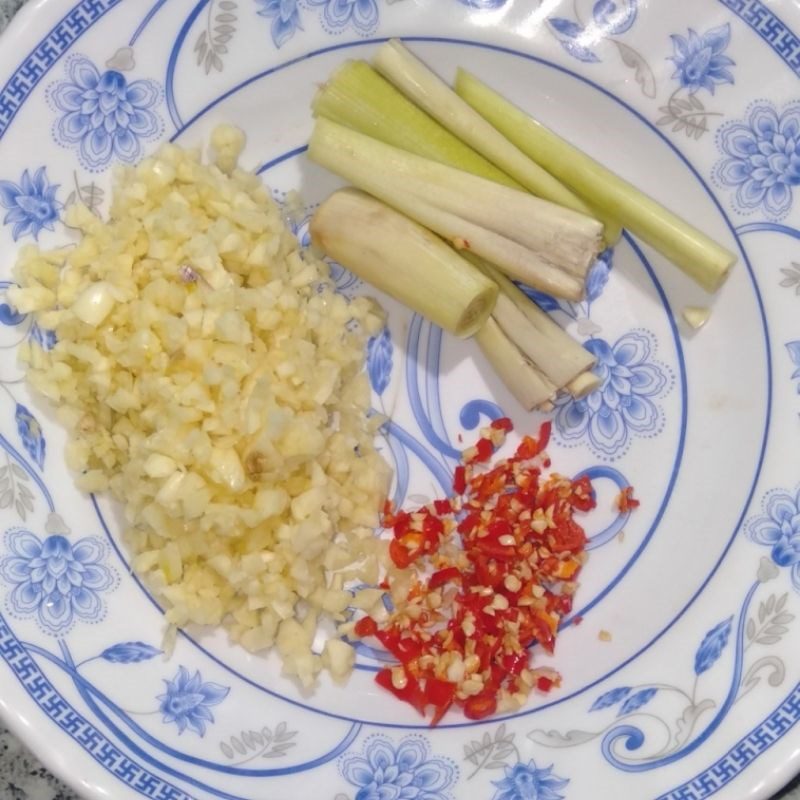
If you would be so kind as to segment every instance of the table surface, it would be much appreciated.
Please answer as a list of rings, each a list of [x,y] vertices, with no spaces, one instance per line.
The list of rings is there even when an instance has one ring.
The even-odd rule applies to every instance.
[[[49,773],[27,749],[8,731],[0,725],[0,800],[79,800],[78,796]],[[28,0],[0,0],[0,32],[5,28],[15,13]],[[787,790],[773,800],[800,800],[800,778],[797,778]]]

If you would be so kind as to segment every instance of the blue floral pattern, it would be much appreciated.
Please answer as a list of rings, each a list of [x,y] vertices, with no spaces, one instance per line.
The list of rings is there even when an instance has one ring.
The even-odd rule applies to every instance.
[[[557,433],[565,444],[586,441],[595,454],[612,460],[624,454],[635,435],[656,435],[663,427],[665,415],[656,401],[668,392],[674,381],[671,371],[666,365],[654,360],[655,338],[649,331],[636,330],[623,336],[612,345],[600,338],[590,339],[583,345],[598,359],[594,371],[602,380],[600,387],[585,397],[578,399],[561,397],[556,402],[558,408],[555,420]]]
[[[733,205],[739,213],[746,214],[761,211],[774,221],[785,217],[793,203],[793,188],[800,183],[800,104],[791,104],[780,112],[768,101],[759,101],[749,108],[746,120],[727,122],[717,133],[717,145],[723,156],[714,168],[713,177],[719,186],[735,190]]]
[[[46,450],[46,443],[41,426],[33,415],[24,405],[17,403],[15,411],[15,419],[18,433],[25,449],[39,467],[43,469]]]
[[[614,0],[598,0],[594,4],[592,12],[593,23],[594,27],[605,35],[617,35],[625,33],[630,30],[636,20],[638,12],[638,0],[623,0],[619,3]]]
[[[384,327],[381,333],[369,340],[367,350],[367,370],[371,385],[376,394],[381,395],[389,385],[393,364],[392,354],[393,350],[391,335],[388,327]]]
[[[0,181],[0,206],[8,210],[3,219],[3,223],[12,226],[12,236],[15,242],[25,235],[31,235],[36,240],[43,229],[53,231],[62,205],[55,199],[60,185],[48,183],[45,167],[40,167],[32,177],[27,169],[23,171],[19,184],[4,180]]]
[[[779,567],[789,568],[792,585],[800,593],[800,486],[793,492],[781,489],[768,492],[762,502],[762,514],[749,519],[745,525],[746,533],[753,541],[770,548],[772,561]]]
[[[520,763],[505,767],[505,777],[501,780],[492,783],[498,789],[492,800],[564,800],[563,791],[569,783],[568,779],[561,778],[553,774],[553,765],[546,768],[538,768],[532,759],[526,764]]]
[[[258,15],[272,20],[271,27],[271,35],[274,45],[279,48],[293,37],[298,30],[302,30],[297,0],[255,0],[260,7]]]
[[[41,328],[38,324],[33,323],[29,333],[30,339],[45,351],[52,350],[57,342],[57,338],[55,332],[51,330]]]
[[[100,594],[116,584],[117,576],[104,562],[106,555],[106,545],[97,538],[89,537],[78,540],[74,545],[62,534],[51,535],[42,540],[27,530],[15,529],[6,534],[6,547],[12,554],[0,560],[0,580],[13,587],[6,598],[6,605],[12,615],[23,618],[34,617],[45,632],[55,635],[63,635],[70,630],[77,619],[95,623],[103,618],[105,609]]]
[[[788,342],[785,345],[792,361],[796,368],[795,369],[791,376],[791,380],[800,380],[800,340]],[[797,390],[798,394],[800,394],[800,383],[798,383]]]
[[[656,696],[658,689],[653,687],[649,687],[640,690],[630,695],[622,705],[618,713],[620,717],[633,713],[647,704]]]
[[[714,627],[706,634],[696,654],[694,670],[696,675],[701,675],[713,666],[719,658],[728,643],[733,623],[733,615]]]
[[[348,753],[339,760],[341,776],[358,789],[354,800],[447,800],[453,796],[451,790],[458,777],[458,769],[450,759],[431,756],[429,743],[426,739],[416,736],[407,736],[396,746],[387,736],[375,735],[365,741],[363,754]]]
[[[304,4],[311,8],[320,8],[323,27],[330,33],[341,33],[351,26],[361,37],[371,35],[377,29],[379,20],[379,12],[376,0],[304,0]]]
[[[730,43],[731,35],[730,23],[714,28],[701,35],[689,27],[687,38],[676,34],[671,36],[675,54],[668,59],[674,62],[676,69],[672,77],[693,94],[703,87],[714,95],[716,85],[725,83],[734,84],[734,78],[729,68],[735,65],[734,61],[723,53]]]
[[[101,73],[90,60],[82,56],[73,56],[67,66],[68,80],[59,81],[48,87],[47,96],[52,106],[61,113],[53,128],[54,139],[62,146],[75,149],[82,166],[91,171],[101,171],[115,160],[134,164],[142,154],[142,142],[157,139],[164,126],[154,108],[161,102],[162,92],[157,83],[151,80],[138,80],[131,82],[120,71],[108,70]]]
[[[471,8],[482,9],[496,9],[501,8],[507,4],[510,0],[457,0],[462,4]]]
[[[568,54],[585,63],[596,63],[602,61],[593,48],[603,40],[628,32],[635,22],[638,14],[638,0],[623,0],[619,2],[612,0],[596,0],[592,9],[592,20],[588,25],[565,17],[549,17],[547,21],[550,28],[561,45]],[[628,58],[641,59],[628,47]]]
[[[163,723],[168,724],[177,724],[179,735],[189,728],[202,737],[206,734],[206,724],[213,724],[215,720],[210,708],[221,703],[229,695],[230,689],[212,682],[203,682],[198,670],[192,677],[186,668],[181,666],[173,679],[164,681],[166,688],[165,693],[156,697],[160,702],[159,710],[163,715]]]

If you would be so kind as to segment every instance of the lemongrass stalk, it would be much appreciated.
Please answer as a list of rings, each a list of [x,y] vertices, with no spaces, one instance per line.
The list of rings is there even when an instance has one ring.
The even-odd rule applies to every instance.
[[[312,102],[312,110],[315,116],[322,116],[391,145],[513,188],[523,189],[522,185],[507,175],[445,128],[402,94],[365,61],[348,60],[341,65],[319,89]]]
[[[541,406],[551,407],[550,402],[557,392],[557,387],[552,384],[507,336],[494,316],[490,316],[482,328],[477,332],[475,339],[484,355],[489,362],[493,370],[521,405],[528,411]]]
[[[496,284],[463,259],[434,234],[365,193],[350,188],[336,192],[320,205],[311,221],[310,228],[313,245],[366,281],[459,338],[471,336],[484,324],[493,309],[498,291]]]
[[[543,291],[573,300],[582,298],[585,286],[585,271],[599,250],[601,226],[595,220],[532,196],[390,146],[326,119],[318,118],[309,143],[308,156],[314,161],[399,210],[450,241],[459,249],[470,250],[492,262],[504,272]],[[499,231],[486,226],[487,219],[500,227]]]
[[[448,85],[405,47],[399,40],[392,40],[379,47],[373,59],[374,67],[411,101],[468,145],[537,196],[590,216],[599,216],[595,209],[533,160],[484,119]],[[621,228],[615,220],[602,216],[607,243],[613,246],[621,237]]]
[[[736,256],[703,233],[541,124],[465,70],[459,69],[456,81],[456,92],[501,133],[531,157],[595,206],[621,222],[625,228],[661,253],[709,292],[716,291],[723,283],[736,260]]]
[[[537,367],[558,389],[567,388],[592,369],[596,362],[594,356],[577,342],[509,280],[492,265],[473,256],[467,256],[468,260],[486,275],[497,283],[500,290],[493,316],[505,334]],[[580,380],[575,387],[584,387],[584,381]]]
[[[601,387],[603,380],[593,372],[585,372],[578,376],[566,386],[568,392],[577,399],[582,398]]]

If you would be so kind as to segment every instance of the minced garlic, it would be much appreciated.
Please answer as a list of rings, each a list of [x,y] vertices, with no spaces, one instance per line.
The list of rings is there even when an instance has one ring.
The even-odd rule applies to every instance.
[[[66,211],[66,223],[83,233],[76,246],[45,253],[32,246],[21,251],[9,300],[21,311],[36,313],[38,325],[55,331],[58,342],[50,352],[30,343],[22,352],[31,385],[58,406],[57,414],[72,436],[65,455],[81,489],[94,492],[109,489],[125,508],[133,567],[166,604],[169,625],[226,625],[233,640],[254,651],[277,645],[287,672],[309,685],[323,665],[342,678],[354,661],[346,643],[329,644],[320,656],[311,651],[319,613],[341,622],[351,598],[343,582],[376,575],[385,545],[371,535],[388,483],[388,468],[372,443],[380,418],[369,418],[370,389],[363,371],[366,340],[383,326],[382,313],[366,298],[347,299],[333,290],[325,263],[301,249],[261,180],[235,166],[244,141],[240,132],[225,125],[211,136],[218,163],[205,166],[197,152],[166,144],[151,158],[117,172],[109,221],[104,222],[78,204]],[[356,604],[375,603],[374,592]]]

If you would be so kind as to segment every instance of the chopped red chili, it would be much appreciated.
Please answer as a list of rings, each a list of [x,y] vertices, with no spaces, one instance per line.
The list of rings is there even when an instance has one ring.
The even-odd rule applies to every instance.
[[[464,466],[459,466],[455,468],[453,486],[454,492],[458,495],[462,495],[466,489],[466,474]]]
[[[374,636],[377,632],[378,628],[377,623],[370,617],[364,617],[358,621],[355,625],[354,631],[357,636],[362,637]]]
[[[620,493],[617,498],[617,504],[618,510],[622,513],[626,513],[640,506],[640,501],[633,497],[633,486],[626,486]]]
[[[428,583],[428,588],[432,590],[439,588],[449,582],[459,580],[461,579],[461,572],[455,567],[448,567],[434,572]]]
[[[384,623],[365,618],[355,625],[356,636],[375,636],[399,662],[398,667],[381,669],[375,681],[423,713],[431,706],[433,725],[454,705],[462,707],[466,718],[480,720],[503,708],[514,708],[534,687],[545,692],[558,685],[559,679],[531,669],[531,645],[538,642],[546,651],[553,652],[560,622],[572,609],[574,589],[583,563],[587,536],[573,515],[595,508],[595,496],[588,476],[573,481],[555,474],[542,475],[551,426],[544,422],[537,437],[524,436],[513,455],[489,468],[485,465],[513,427],[510,420],[502,417],[483,430],[476,445],[464,451],[462,464],[456,468],[453,479],[454,498],[439,499],[412,513],[395,510],[389,501],[384,508],[384,523],[394,531],[388,549],[395,566],[417,570],[405,600],[395,598],[397,606]],[[627,502],[638,503],[626,492]]]
[[[513,424],[511,420],[507,417],[503,417],[497,419],[492,422],[490,427],[496,430],[500,430],[504,432],[510,432],[513,428]]]

